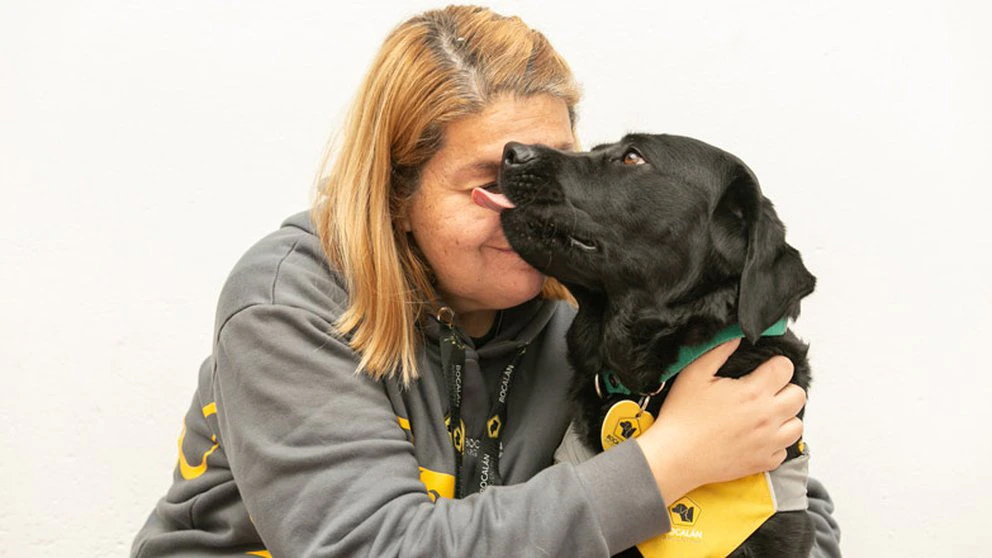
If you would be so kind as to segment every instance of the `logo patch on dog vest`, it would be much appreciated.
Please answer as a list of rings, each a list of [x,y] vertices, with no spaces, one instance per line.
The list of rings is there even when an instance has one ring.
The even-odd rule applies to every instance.
[[[657,558],[673,556],[699,558],[729,555],[768,519],[775,513],[776,504],[767,472],[732,481],[702,486],[675,502],[668,510],[672,527],[668,533],[637,545],[638,550],[647,558]]]

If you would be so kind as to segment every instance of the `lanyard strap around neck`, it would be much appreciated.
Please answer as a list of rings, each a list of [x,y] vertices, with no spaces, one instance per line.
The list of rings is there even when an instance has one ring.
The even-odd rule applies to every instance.
[[[463,495],[462,482],[462,463],[465,441],[465,428],[461,416],[461,406],[463,391],[463,371],[465,360],[465,348],[452,327],[442,322],[443,333],[440,339],[440,348],[442,368],[447,381],[449,398],[449,414],[446,425],[453,444],[455,460],[455,498],[459,498]],[[519,349],[511,362],[501,374],[499,387],[487,421],[486,430],[479,447],[477,472],[473,477],[467,493],[482,492],[489,486],[502,484],[499,468],[501,438],[506,422],[506,403],[514,372],[526,350],[525,344]]]

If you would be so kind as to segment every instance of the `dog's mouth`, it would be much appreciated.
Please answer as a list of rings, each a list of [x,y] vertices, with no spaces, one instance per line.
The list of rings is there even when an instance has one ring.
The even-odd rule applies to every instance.
[[[574,231],[569,231],[565,230],[555,221],[547,220],[543,228],[545,235],[545,239],[552,244],[563,247],[573,248],[583,253],[589,254],[599,252],[599,246],[596,242],[585,237],[577,235]]]
[[[533,230],[539,238],[543,238],[553,244],[570,247],[585,253],[594,253],[599,251],[599,246],[597,242],[574,232],[562,232],[561,227],[550,219],[542,219]],[[500,212],[517,209],[516,204],[505,194],[478,188],[472,192],[472,199],[481,206]]]
[[[514,223],[513,230],[515,234],[508,234],[508,238],[516,250],[526,257],[527,253],[542,252],[549,252],[557,256],[571,252],[586,255],[596,254],[601,251],[600,243],[575,230],[574,219],[560,213],[566,208],[542,208],[542,211],[537,211],[533,208],[515,208],[504,213],[504,223],[510,222]]]
[[[602,279],[601,272],[607,256],[609,231],[600,226],[587,211],[576,205],[558,179],[557,167],[559,154],[553,151],[542,151],[546,156],[535,155],[527,162],[504,163],[497,181],[499,193],[488,192],[486,202],[500,208],[502,228],[511,246],[523,260],[540,271],[569,285],[597,289]]]
[[[569,235],[568,238],[572,247],[574,247],[586,253],[593,253],[599,251],[599,246],[593,241],[587,240],[573,235]]]
[[[597,289],[601,279],[597,270],[602,267],[603,245],[587,236],[574,230],[574,210],[565,212],[563,207],[537,207],[524,206],[504,211],[501,216],[504,231],[510,244],[521,258],[536,269],[571,286],[580,286],[590,289]]]

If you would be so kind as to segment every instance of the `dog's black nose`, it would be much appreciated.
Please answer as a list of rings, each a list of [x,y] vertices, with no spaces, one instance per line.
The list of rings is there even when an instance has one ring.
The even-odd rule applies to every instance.
[[[514,142],[510,142],[505,145],[503,153],[503,162],[505,166],[523,165],[537,158],[537,151],[531,146]]]

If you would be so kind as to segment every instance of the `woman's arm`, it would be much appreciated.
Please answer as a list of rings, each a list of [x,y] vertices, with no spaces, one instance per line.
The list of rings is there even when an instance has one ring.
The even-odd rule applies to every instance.
[[[831,515],[834,509],[833,503],[823,484],[813,478],[808,478],[807,494],[809,503],[808,510],[816,530],[814,546],[810,554],[811,558],[838,558],[842,555],[839,547],[840,535],[840,529],[838,523]]]

